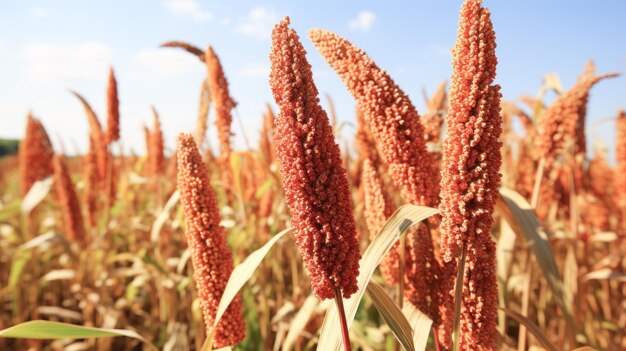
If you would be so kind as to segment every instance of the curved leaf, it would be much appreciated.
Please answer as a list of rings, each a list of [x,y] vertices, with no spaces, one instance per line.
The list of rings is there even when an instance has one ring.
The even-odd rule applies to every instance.
[[[47,177],[47,178],[37,181],[32,185],[28,192],[25,196],[21,204],[21,210],[23,214],[27,214],[31,212],[47,195],[50,191],[53,183],[53,177]]]
[[[357,279],[358,291],[348,299],[344,299],[344,305],[348,327],[349,328],[355,317],[358,306],[365,292],[365,288],[370,281],[375,270],[383,258],[402,234],[411,227],[425,219],[438,213],[439,211],[433,208],[407,204],[400,207],[389,219],[378,234],[370,244],[364,253],[360,262],[359,275]],[[322,326],[317,350],[338,350],[341,345],[341,337],[340,330],[337,326],[337,322],[339,318],[336,306],[334,303],[327,312]]]
[[[276,242],[285,235],[291,232],[293,228],[287,228],[273,237],[263,246],[250,254],[244,261],[234,268],[226,286],[219,304],[218,307],[212,330],[214,331],[227,308],[246,282],[251,278],[253,274],[269,251]],[[212,335],[209,335],[206,340],[201,350],[212,350]]]
[[[564,313],[569,327],[574,330],[574,322],[572,311],[572,296],[564,287],[558,269],[554,255],[550,246],[546,239],[546,235],[541,231],[540,224],[531,206],[522,195],[510,189],[502,188],[500,192],[501,197],[498,202],[496,207],[517,234],[521,234],[526,241],[527,245],[531,248],[547,280],[548,285]]]
[[[39,320],[35,320],[16,325],[0,331],[0,337],[9,338],[40,339],[79,339],[101,337],[109,337],[124,336],[133,338],[141,341],[147,344],[152,350],[157,350],[155,346],[150,343],[136,332],[128,330],[97,328],[87,327],[71,324]]]

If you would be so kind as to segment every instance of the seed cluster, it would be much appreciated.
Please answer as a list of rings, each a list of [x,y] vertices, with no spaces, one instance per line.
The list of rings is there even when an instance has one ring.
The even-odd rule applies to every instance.
[[[497,198],[501,175],[499,171],[502,162],[500,137],[502,120],[500,113],[500,87],[492,84],[496,74],[495,35],[488,10],[481,6],[482,0],[468,0],[462,5],[457,39],[453,51],[453,75],[451,80],[449,108],[447,118],[447,136],[443,148],[440,210],[442,215],[441,230],[441,256],[448,266],[454,264],[465,249],[466,261],[461,318],[460,348],[466,350],[494,350],[497,335],[496,318],[498,299],[495,275],[495,245],[489,232],[493,223],[492,216]],[[446,289],[453,290],[455,275],[447,276],[448,284],[443,284]]]
[[[365,211],[365,217],[370,235],[370,241],[374,238],[396,209],[394,204],[385,190],[382,180],[374,163],[370,159],[366,159],[363,164],[362,183],[364,189]],[[399,279],[399,243],[396,243],[384,258],[380,265],[380,270],[385,279],[392,284],[398,283]]]
[[[110,144],[120,138],[119,113],[119,101],[117,87],[117,83],[112,66],[109,71],[109,77],[107,91],[107,128],[106,135],[107,143]]]
[[[335,142],[332,128],[326,113],[319,104],[318,91],[313,82],[311,67],[306,58],[306,53],[296,32],[288,26],[290,22],[288,16],[273,28],[272,37],[270,84],[274,98],[281,110],[275,121],[274,141],[280,164],[286,200],[292,212],[294,232],[299,251],[303,258],[304,264],[311,278],[313,290],[320,299],[334,298],[334,289],[339,288],[346,299],[357,290],[356,279],[358,272],[360,255],[347,177],[338,146]]]
[[[215,121],[217,129],[220,146],[220,160],[227,162],[230,158],[231,149],[230,140],[232,135],[231,128],[232,120],[231,111],[236,106],[236,102],[230,97],[228,86],[228,82],[225,76],[222,66],[218,57],[215,53],[212,47],[209,46],[205,55],[205,59],[208,71],[210,93],[215,105],[216,116]]]
[[[178,138],[177,156],[178,162],[178,184],[186,222],[186,236],[188,245],[190,249],[197,291],[201,302],[204,319],[207,329],[207,335],[211,331],[218,305],[233,269],[233,261],[232,254],[226,242],[224,229],[220,224],[220,216],[215,197],[210,185],[210,179],[208,170],[199,153],[192,135],[188,134],[181,134]],[[237,296],[231,303],[216,328],[214,343],[217,348],[236,344],[245,338],[246,327],[242,314],[241,297]]]
[[[78,242],[83,242],[86,237],[80,205],[74,184],[72,183],[65,159],[62,155],[55,155],[53,161],[55,189],[57,198],[63,212],[65,228],[65,233],[71,241]]]
[[[616,125],[616,167],[614,188],[616,203],[622,210],[626,208],[626,113],[622,109],[618,115]]]
[[[40,121],[29,114],[27,118],[27,122],[25,135],[19,144],[19,165],[21,184],[21,192],[24,196],[36,181],[43,179],[52,174],[53,170],[51,161],[54,153],[47,133]]]
[[[405,200],[413,204],[431,206],[436,204],[438,191],[437,172],[431,155],[427,152],[424,137],[424,129],[419,120],[419,114],[407,96],[384,70],[380,69],[364,52],[342,37],[329,31],[318,29],[309,30],[309,37],[322,56],[341,78],[347,88],[357,101],[370,129],[374,135],[382,158],[388,165],[390,174],[394,183],[400,189]]]

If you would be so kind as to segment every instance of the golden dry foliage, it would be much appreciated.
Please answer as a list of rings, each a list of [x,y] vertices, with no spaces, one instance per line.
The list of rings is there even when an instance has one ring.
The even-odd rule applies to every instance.
[[[0,350],[154,350],[200,350],[214,331],[214,347],[233,345],[236,350],[313,350],[326,343],[327,331],[340,330],[336,320],[324,317],[332,302],[317,299],[346,295],[346,318],[352,320],[349,337],[354,350],[394,351],[413,336],[416,349],[431,351],[452,350],[455,306],[459,314],[459,350],[580,350],[581,346],[601,350],[626,350],[626,114],[620,110],[616,119],[615,164],[605,147],[597,143],[592,159],[587,159],[585,121],[590,90],[598,80],[614,75],[598,75],[590,62],[571,89],[564,93],[556,73],[544,76],[538,94],[519,97],[520,102],[501,102],[495,79],[495,39],[489,13],[479,0],[466,0],[462,8],[449,91],[443,82],[431,97],[421,118],[406,94],[365,53],[337,34],[321,30],[310,31],[311,40],[356,99],[356,136],[349,135],[352,120],[333,126],[333,103],[329,99],[330,116],[323,111],[312,75],[319,68],[309,65],[301,40],[285,18],[274,29],[271,53],[271,88],[279,109],[276,117],[268,104],[264,110],[257,148],[241,151],[230,144],[233,102],[223,72],[232,62],[220,62],[210,48],[206,52],[185,42],[167,42],[163,46],[185,49],[204,63],[206,70],[196,78],[203,81],[194,134],[181,135],[174,155],[168,156],[159,115],[144,128],[147,156],[133,154],[119,135],[119,106],[116,77],[108,72],[106,131],[87,101],[77,93],[89,121],[89,147],[83,155],[55,156],[42,124],[29,114],[18,157],[0,158]],[[137,332],[142,338],[112,338],[44,340],[4,338],[2,329],[36,319]],[[215,158],[206,139],[207,117],[212,97],[215,103],[221,151]],[[230,279],[239,284],[246,280],[215,330],[211,330],[219,303]],[[409,203],[439,207],[440,215],[413,227],[414,218],[406,216]],[[397,234],[398,228],[406,234],[394,244],[366,246]],[[54,173],[53,181],[42,182],[24,199],[31,185]],[[382,264],[368,282],[373,257]],[[546,91],[554,91],[558,97],[547,105]],[[264,256],[254,273],[249,265]],[[464,280],[455,293],[455,278]],[[295,236],[282,235],[292,226]],[[110,150],[112,139],[120,149]],[[62,129],[59,142],[67,143]]]

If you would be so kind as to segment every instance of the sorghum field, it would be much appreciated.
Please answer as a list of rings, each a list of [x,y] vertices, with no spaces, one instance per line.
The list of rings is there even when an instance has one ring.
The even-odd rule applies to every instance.
[[[183,42],[165,42],[162,50],[185,50],[204,64],[207,73],[200,90],[196,130],[180,130],[174,153],[165,152],[159,113],[145,130],[146,154],[120,153],[120,115],[115,70],[109,72],[106,116],[97,116],[84,95],[73,92],[89,123],[89,152],[75,156],[53,148],[45,126],[31,113],[17,155],[0,158],[0,349],[9,350],[413,350],[626,350],[626,115],[616,112],[616,164],[608,160],[606,148],[598,144],[592,158],[587,154],[586,111],[592,88],[619,74],[601,72],[589,61],[572,86],[562,88],[554,80],[546,79],[539,95],[514,102],[502,100],[497,78],[496,36],[489,11],[480,0],[466,0],[461,7],[456,42],[452,51],[452,76],[430,95],[426,111],[420,111],[386,71],[346,37],[320,28],[297,34],[287,17],[276,23],[271,35],[269,84],[275,101],[268,102],[258,145],[242,150],[232,147],[233,112],[237,93],[230,90],[218,53]],[[334,109],[323,109],[308,58],[320,54],[354,98],[356,134],[352,145],[339,145],[339,135],[353,132],[337,124]],[[216,127],[220,149],[211,148],[206,135],[208,129]],[[318,52],[305,52],[302,41],[310,41]],[[558,96],[548,104],[543,98],[549,90]]]

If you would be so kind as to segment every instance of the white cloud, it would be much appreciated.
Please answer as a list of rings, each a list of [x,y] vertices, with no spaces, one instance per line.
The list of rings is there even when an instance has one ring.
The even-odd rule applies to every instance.
[[[236,31],[248,35],[252,36],[258,39],[266,39],[270,38],[272,29],[278,20],[277,14],[273,11],[263,6],[258,6],[252,9],[251,9],[246,18],[236,27]]]
[[[171,12],[179,16],[188,17],[196,21],[205,21],[212,20],[215,16],[209,11],[201,8],[200,3],[196,0],[163,0],[163,5]]]
[[[43,42],[27,44],[21,51],[20,55],[23,60],[23,65],[24,73],[29,79],[40,81],[71,80],[99,80],[106,77],[107,69],[112,60],[112,50],[104,44],[97,42],[87,42],[79,44],[61,45]]]
[[[9,138],[21,138],[23,135],[25,126],[26,116],[28,112],[28,108],[9,101],[0,101],[0,114],[3,120],[3,127],[0,133],[0,137]]]
[[[243,77],[269,77],[270,69],[267,64],[255,63],[248,63],[239,71],[239,75]]]
[[[46,8],[40,7],[35,7],[30,10],[30,16],[36,19],[40,19],[45,18],[49,16],[49,12]]]
[[[164,76],[181,76],[192,73],[195,74],[202,72],[202,66],[194,56],[180,50],[159,48],[157,49],[148,49],[138,52],[135,57],[136,61],[150,69],[153,73]]]
[[[358,13],[357,17],[349,22],[349,28],[353,30],[364,31],[369,31],[373,25],[376,19],[375,13],[370,11],[363,11]]]

